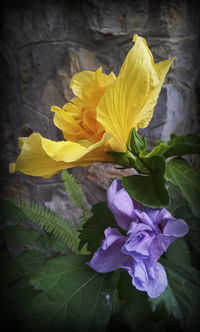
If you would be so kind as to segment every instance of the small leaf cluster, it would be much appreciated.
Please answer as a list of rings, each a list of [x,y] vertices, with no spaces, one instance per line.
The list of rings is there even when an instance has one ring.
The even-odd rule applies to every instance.
[[[167,187],[168,183],[172,183],[180,189],[182,195],[189,204],[195,216],[200,217],[200,206],[199,202],[200,192],[200,176],[183,157],[184,155],[200,154],[200,135],[187,135],[177,136],[173,134],[169,142],[157,141],[155,143],[155,147],[149,152],[146,151],[146,138],[141,138],[135,129],[132,129],[127,145],[127,152],[107,152],[116,162],[124,167],[133,168],[138,172],[138,175],[134,175],[122,178],[122,184],[131,197],[145,205],[154,208],[159,208],[167,206],[169,203],[170,197]]]

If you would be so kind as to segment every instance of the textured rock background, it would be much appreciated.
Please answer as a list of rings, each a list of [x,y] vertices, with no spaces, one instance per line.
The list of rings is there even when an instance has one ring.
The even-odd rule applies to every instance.
[[[74,74],[82,70],[94,70],[101,65],[106,74],[113,70],[117,75],[125,56],[132,45],[131,40],[134,33],[145,37],[156,62],[176,55],[176,59],[168,75],[163,88],[152,120],[148,128],[142,131],[150,140],[161,139],[167,139],[172,132],[179,134],[199,131],[199,68],[199,23],[200,13],[198,1],[185,0],[163,1],[136,1],[110,1],[106,0],[70,1],[63,0],[55,1],[40,1],[36,0],[31,2],[27,1],[15,1],[13,5],[8,1],[4,4],[1,14],[1,46],[0,50],[1,72],[1,134],[2,138],[1,149],[1,183],[2,195],[6,196],[10,195],[33,199],[38,202],[44,203],[51,208],[60,212],[75,222],[79,212],[74,210],[73,205],[66,199],[59,174],[49,180],[31,177],[20,174],[8,175],[8,162],[14,162],[18,153],[17,136],[27,136],[34,132],[40,132],[44,137],[58,140],[62,140],[62,135],[54,126],[52,120],[53,115],[50,111],[50,105],[62,106],[73,96],[69,88],[71,78]],[[106,195],[105,189],[108,183],[108,178],[117,172],[111,165],[95,164],[88,168],[76,167],[72,171],[78,181],[82,185],[85,196],[85,201],[90,205],[105,199]]]

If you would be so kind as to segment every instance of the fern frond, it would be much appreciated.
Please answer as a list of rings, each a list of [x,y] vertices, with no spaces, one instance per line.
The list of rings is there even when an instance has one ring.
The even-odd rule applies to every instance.
[[[43,206],[30,201],[25,201],[21,199],[5,199],[7,205],[12,204],[16,208],[21,210],[23,214],[19,214],[20,220],[17,220],[24,222],[24,215],[26,219],[34,222],[39,225],[42,229],[48,233],[50,233],[55,236],[59,237],[66,241],[67,245],[75,252],[78,252],[79,241],[78,237],[79,233],[75,230],[71,223],[61,216],[54,212]]]
[[[65,189],[67,194],[71,200],[78,208],[82,208],[84,207],[83,198],[83,194],[81,186],[77,183],[73,175],[69,173],[65,170],[64,169],[61,173],[62,178]]]
[[[81,230],[83,226],[87,221],[88,219],[92,217],[93,214],[91,210],[89,209],[83,209],[83,214],[80,220],[80,222],[77,227],[77,230]]]
[[[61,174],[62,174],[62,178],[65,189],[67,194],[71,200],[75,205],[77,207],[82,209],[83,214],[81,218],[80,222],[77,228],[80,229],[81,229],[83,225],[92,215],[92,213],[90,209],[84,204],[83,199],[83,194],[81,186],[77,183],[73,175],[69,173],[65,170],[63,170]]]

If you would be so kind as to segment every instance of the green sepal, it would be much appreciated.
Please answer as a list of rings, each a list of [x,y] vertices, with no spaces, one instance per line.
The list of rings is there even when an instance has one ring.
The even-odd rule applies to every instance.
[[[129,159],[129,154],[126,152],[120,152],[110,151],[106,151],[107,154],[113,159],[115,163],[120,165],[124,168],[129,168],[131,167]]]
[[[146,151],[146,139],[143,135],[142,139],[135,128],[133,128],[130,133],[129,138],[127,144],[127,149],[136,156],[139,156],[140,153],[144,154]]]

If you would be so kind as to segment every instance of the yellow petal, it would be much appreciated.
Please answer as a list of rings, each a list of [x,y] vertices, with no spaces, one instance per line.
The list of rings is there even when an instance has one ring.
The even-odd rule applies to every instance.
[[[112,72],[108,75],[102,73],[102,69],[100,66],[95,73],[91,72],[85,71],[75,75],[72,79],[71,86],[74,92],[78,97],[74,98],[68,103],[64,105],[62,109],[56,106],[52,106],[51,110],[55,113],[54,118],[54,123],[57,127],[63,131],[64,139],[76,142],[80,140],[87,140],[93,143],[100,141],[105,131],[103,127],[96,119],[96,106],[108,87],[113,84],[116,78]]]
[[[75,74],[72,78],[71,82],[70,87],[75,95],[79,97],[82,96],[82,91],[83,87],[89,84],[93,78],[95,74],[95,72],[89,71],[82,71],[82,72]]]
[[[64,138],[71,141],[76,142],[83,139],[88,139],[87,131],[86,133],[81,126],[79,121],[77,121],[77,118],[80,118],[80,114],[79,116],[78,111],[76,113],[76,107],[70,103],[68,103],[68,108],[67,110],[67,105],[65,105],[65,109],[56,106],[52,106],[51,109],[55,114],[53,119],[55,126],[61,130],[62,130]],[[70,112],[70,111],[73,107],[75,109]],[[81,116],[82,118],[82,113]]]
[[[105,134],[101,141],[97,143],[85,145],[67,141],[55,142],[48,139],[44,138],[38,133],[33,133],[32,136],[19,138],[19,144],[21,151],[15,163],[11,163],[8,170],[12,173],[19,171],[25,174],[33,176],[41,176],[47,178],[49,178],[56,174],[59,170],[70,168],[78,165],[83,166],[88,166],[90,163],[98,161],[111,161],[111,159],[105,152],[105,145],[110,137],[110,134]]]
[[[126,151],[126,143],[133,127],[137,129],[146,127],[151,119],[153,114],[153,109],[156,104],[163,82],[173,60],[168,60],[155,64],[153,60],[153,57],[144,39],[135,35],[134,38],[135,44],[127,55],[116,80],[110,88],[105,93],[97,105],[97,120],[102,124],[106,131],[110,132],[113,136],[113,140],[115,147],[118,146],[118,151]]]

